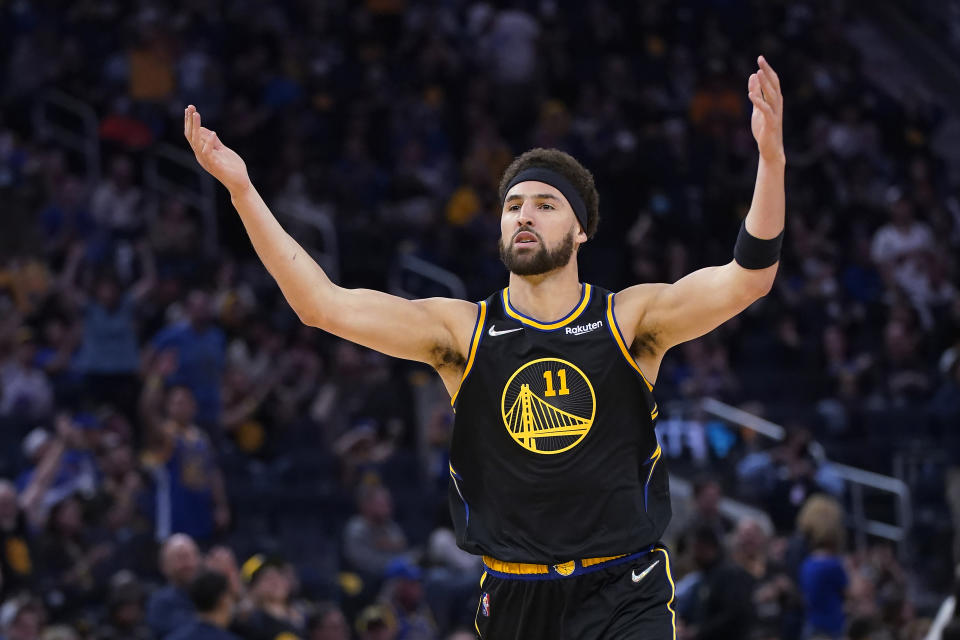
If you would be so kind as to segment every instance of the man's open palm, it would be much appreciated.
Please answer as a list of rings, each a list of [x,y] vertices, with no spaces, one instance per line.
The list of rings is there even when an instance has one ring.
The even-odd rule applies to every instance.
[[[748,83],[748,95],[754,107],[751,119],[751,128],[758,145],[761,156],[769,160],[778,159],[784,155],[782,130],[783,108],[783,100],[778,76],[762,55],[758,59],[759,70],[750,76]]]
[[[190,105],[185,109],[184,124],[184,134],[190,145],[200,165],[224,185],[231,193],[249,184],[249,179],[244,161],[238,154],[222,143],[214,131],[201,126],[201,117],[194,106]]]

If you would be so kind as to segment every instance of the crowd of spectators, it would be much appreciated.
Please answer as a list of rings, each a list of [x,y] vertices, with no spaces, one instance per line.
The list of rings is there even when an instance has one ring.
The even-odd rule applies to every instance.
[[[757,448],[742,433],[698,419],[660,419],[665,454],[677,463],[719,462],[716,480],[698,483],[692,519],[677,518],[668,541],[677,551],[677,610],[682,638],[918,638],[923,623],[911,603],[909,574],[884,545],[852,553],[843,529],[842,486],[808,454],[814,437],[835,457],[889,473],[890,453],[911,439],[949,442],[947,464],[959,466],[949,428],[960,420],[960,207],[946,167],[930,148],[941,115],[934,105],[897,102],[866,80],[844,30],[856,17],[840,3],[747,0],[620,2],[421,0],[168,0],[21,0],[0,4],[0,441],[0,637],[9,640],[104,638],[282,638],[408,640],[472,637],[479,561],[455,548],[444,504],[450,413],[441,388],[422,368],[382,357],[301,325],[255,257],[223,191],[218,191],[217,245],[210,247],[211,224],[174,192],[153,190],[144,176],[145,159],[159,143],[181,146],[182,107],[194,103],[223,140],[242,155],[258,188],[287,225],[294,209],[329,217],[337,233],[340,283],[387,290],[399,254],[412,254],[460,275],[470,299],[482,299],[505,282],[497,254],[497,181],[514,154],[536,145],[566,149],[594,172],[601,196],[601,231],[580,255],[582,279],[613,289],[637,282],[675,280],[697,267],[728,262],[740,220],[750,205],[757,153],[750,132],[746,80],[762,52],[781,75],[786,102],[788,226],[779,276],[771,294],[720,329],[667,355],[656,386],[662,403],[710,395],[788,423],[790,438],[775,449]],[[35,111],[52,89],[87,104],[96,114],[104,167],[91,167],[64,134],[36,128]],[[724,489],[767,509],[772,528],[750,519],[726,521],[715,508]],[[309,247],[323,241],[308,224],[290,228]],[[952,473],[949,494],[960,522],[960,473]]]

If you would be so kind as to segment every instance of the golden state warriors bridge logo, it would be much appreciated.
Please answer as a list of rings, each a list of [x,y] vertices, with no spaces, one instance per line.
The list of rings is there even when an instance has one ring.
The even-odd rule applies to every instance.
[[[555,454],[570,450],[582,441],[592,426],[596,411],[596,398],[592,384],[582,371],[570,362],[554,358],[542,358],[525,363],[508,379],[502,394],[501,409],[503,420],[509,434],[516,442],[529,451],[542,454]]]

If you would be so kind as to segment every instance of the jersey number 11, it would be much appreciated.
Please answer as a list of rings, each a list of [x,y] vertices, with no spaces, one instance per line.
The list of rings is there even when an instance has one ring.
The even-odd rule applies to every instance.
[[[546,388],[545,397],[550,397],[558,395],[568,395],[570,392],[567,386],[566,373],[566,369],[561,368],[556,372],[560,382],[560,387],[558,391],[553,388],[553,378],[552,371],[546,371],[543,373],[546,383]]]

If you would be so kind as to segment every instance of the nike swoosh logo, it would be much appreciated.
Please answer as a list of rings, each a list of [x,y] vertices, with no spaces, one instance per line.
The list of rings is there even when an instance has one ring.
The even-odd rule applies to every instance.
[[[659,560],[657,560],[641,573],[637,575],[636,571],[632,571],[632,580],[634,583],[638,583],[649,574],[652,569],[659,564]]]
[[[506,330],[496,331],[493,324],[489,329],[488,334],[493,337],[523,330],[523,327]]]

